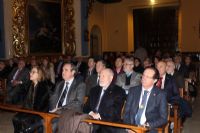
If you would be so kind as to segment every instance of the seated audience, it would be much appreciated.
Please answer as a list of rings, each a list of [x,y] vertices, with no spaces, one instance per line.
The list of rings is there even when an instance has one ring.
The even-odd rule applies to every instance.
[[[89,114],[90,115],[95,119],[108,121],[115,122],[119,122],[121,118],[121,111],[126,97],[125,92],[122,88],[112,84],[113,77],[114,75],[112,70],[107,68],[107,69],[102,70],[100,73],[99,86],[97,86],[91,89],[90,94],[88,98],[87,102],[84,107],[84,112]],[[94,125],[93,132],[94,133],[115,133],[117,129],[113,128],[104,126],[100,126]]]
[[[41,66],[45,73],[45,78],[49,80],[54,84],[55,84],[55,75],[54,68],[53,64],[49,62],[48,58],[44,58],[42,61],[42,62]]]
[[[99,76],[101,71],[106,68],[106,64],[104,60],[98,60],[96,64],[96,71],[97,73],[92,75],[86,79],[88,80],[85,81],[86,85],[86,96],[88,96],[91,89],[92,88],[98,85],[99,85]]]
[[[121,57],[117,57],[115,61],[115,67],[113,69],[114,74],[113,83],[115,83],[118,75],[122,74],[123,72],[124,74],[123,67],[123,59]]]
[[[31,71],[30,74],[30,79],[31,81],[28,88],[29,88],[28,92],[23,105],[26,109],[36,110],[37,111],[48,112],[49,108],[49,104],[50,90],[52,89],[53,85],[45,79],[44,72],[40,67],[36,66],[34,66]],[[16,133],[24,132],[33,133],[37,128],[42,126],[42,118],[36,115],[29,114],[25,113],[18,113],[13,117],[14,131]],[[37,132],[43,132],[41,128],[37,130],[39,131]]]
[[[7,102],[13,104],[21,104],[23,101],[25,97],[27,90],[27,81],[29,81],[29,71],[25,66],[25,61],[24,59],[20,59],[18,63],[18,66],[14,68],[11,72],[8,77],[7,84],[7,89],[8,93]]]
[[[180,97],[178,88],[177,87],[175,79],[171,76],[172,75],[167,74],[166,70],[166,66],[167,66],[165,62],[163,61],[159,61],[161,62],[158,62],[157,66],[156,66],[159,72],[159,77],[160,75],[158,82],[156,84],[157,87],[164,90],[166,92],[167,96],[167,101],[170,103],[176,103],[176,102],[178,103]]]
[[[50,99],[50,112],[60,114],[65,109],[70,109],[75,111],[82,112],[82,110],[85,94],[85,83],[78,80],[75,77],[76,71],[77,73],[76,66],[72,63],[64,63],[63,68],[62,74],[63,80],[57,83],[55,90],[53,94]],[[58,120],[58,118],[55,118],[53,121],[53,132],[56,132]]]
[[[0,61],[0,78],[5,79],[8,77],[9,71],[9,70],[4,61]]]
[[[144,70],[144,68],[142,66],[141,62],[139,58],[135,58],[134,61],[134,66],[133,70],[138,73],[142,74]]]
[[[176,54],[174,58],[175,66],[175,70],[179,73],[183,75],[184,77],[188,74],[186,74],[187,72],[185,71],[187,71],[185,66],[182,62],[182,58],[181,54]]]
[[[88,67],[84,78],[86,82],[92,75],[93,75],[97,73],[96,70],[95,65],[96,67],[96,62],[94,58],[95,57],[89,57],[88,60]]]
[[[132,60],[128,57],[126,57],[124,61],[124,63],[123,67],[124,73],[119,75],[118,76],[116,81],[116,85],[117,85],[123,88],[126,92],[126,94],[128,94],[129,88],[135,86],[139,85],[141,80],[141,74],[137,73],[134,70],[133,72],[134,65],[134,61]]]
[[[146,67],[150,67],[153,66],[152,61],[150,58],[145,58],[144,62],[143,60],[143,66],[145,70]]]
[[[84,79],[85,77],[86,70],[87,68],[87,64],[83,61],[83,57],[79,56],[79,58],[78,56],[76,60],[77,60],[75,63],[77,68],[78,74],[80,74]]]
[[[146,126],[150,128],[150,132],[156,132],[155,129],[164,125],[167,123],[168,113],[167,104],[166,93],[165,93],[154,85],[157,81],[159,75],[156,69],[151,67],[147,68],[146,68],[143,74],[141,82],[142,82],[142,85],[130,88],[128,96],[125,107],[124,122],[128,124],[132,124],[140,126]],[[133,131],[129,130],[126,131],[129,133],[133,133]]]
[[[54,64],[55,68],[54,66],[55,77],[55,81],[57,84],[57,82],[62,80],[62,69],[64,61],[62,56],[59,56],[59,57],[58,61]]]
[[[38,64],[35,58],[33,56],[30,60],[30,64],[27,64],[27,68],[30,70],[35,66],[39,65]]]
[[[175,65],[173,61],[167,61],[166,66],[166,70],[167,74],[171,75],[174,79],[175,79],[176,83],[178,89],[183,88],[185,88],[185,81],[183,75],[182,75],[176,71],[175,70]]]

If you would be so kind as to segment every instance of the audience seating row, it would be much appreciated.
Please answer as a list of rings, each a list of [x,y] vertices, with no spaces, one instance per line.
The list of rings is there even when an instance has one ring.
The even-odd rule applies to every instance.
[[[6,98],[7,94],[6,87],[6,79],[0,79],[0,103],[5,103]]]
[[[18,112],[22,112],[26,113],[35,114],[41,116],[44,120],[44,126],[46,130],[45,131],[46,133],[50,133],[52,132],[51,125],[51,120],[56,117],[60,117],[58,115],[50,113],[39,112],[31,110],[23,109],[13,105],[0,104],[0,109],[1,109]],[[109,122],[98,120],[94,120],[88,119],[83,121],[86,122],[96,124],[111,126],[130,129],[140,133],[146,132],[149,129],[142,127],[138,127],[131,125],[124,124],[118,123]],[[172,107],[174,111],[174,115],[172,116],[169,115],[169,123],[172,122],[174,122],[174,133],[180,133],[181,131],[181,127],[180,129],[181,121],[179,116],[178,118],[178,105],[177,107],[176,105]],[[5,103],[6,95],[6,79],[0,79],[0,101],[1,103]],[[188,85],[188,81],[185,81],[185,88],[181,88],[180,91],[180,96],[185,99],[187,100],[191,99],[189,97]],[[168,125],[166,126],[158,129],[158,132],[163,132],[163,130],[167,133],[168,131]],[[86,96],[84,100],[85,102],[87,101],[87,97]],[[170,109],[170,106],[169,107]],[[123,110],[122,111],[123,113]]]

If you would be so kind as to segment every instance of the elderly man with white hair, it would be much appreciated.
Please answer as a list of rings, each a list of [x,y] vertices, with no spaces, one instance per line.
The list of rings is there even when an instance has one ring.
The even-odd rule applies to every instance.
[[[176,71],[175,70],[175,63],[172,61],[167,61],[166,64],[166,72],[174,78],[175,78],[176,83],[177,87],[177,88],[181,89],[179,88],[184,88],[184,86],[185,84],[183,75],[182,75]]]
[[[85,113],[89,113],[94,119],[99,119],[107,121],[118,122],[120,121],[121,117],[121,110],[123,106],[125,99],[126,95],[124,90],[120,87],[113,84],[112,85],[112,80],[114,75],[113,71],[111,69],[105,68],[107,69],[104,69],[100,72],[99,85],[91,89],[89,97],[87,103],[85,104],[84,111]],[[102,133],[115,133],[116,131],[117,130],[111,127],[98,126],[94,126],[93,133],[99,132]]]

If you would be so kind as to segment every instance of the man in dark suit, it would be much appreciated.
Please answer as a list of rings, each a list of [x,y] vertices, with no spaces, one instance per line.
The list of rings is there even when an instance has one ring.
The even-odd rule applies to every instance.
[[[85,75],[84,80],[87,81],[87,79],[91,77],[93,75],[97,74],[95,66],[96,66],[96,62],[94,58],[95,57],[89,57],[88,60],[88,67],[86,73],[85,72],[84,77]]]
[[[187,72],[187,68],[185,66],[182,62],[182,56],[180,54],[176,54],[174,58],[175,65],[175,69],[178,73],[183,75],[184,76],[185,76]]]
[[[185,87],[185,83],[183,75],[182,75],[176,71],[175,70],[175,65],[173,61],[167,61],[166,64],[167,64],[166,69],[167,74],[171,75],[175,80],[176,82],[176,86],[177,84],[178,89],[183,88]]]
[[[161,84],[160,88],[164,90],[167,94],[167,99],[169,103],[179,102],[178,101],[180,97],[179,92],[179,91],[177,87],[175,79],[170,75],[166,73],[166,63],[163,61],[159,61],[156,67],[157,67],[157,68],[159,72],[160,78],[159,80],[161,80]]]
[[[88,80],[85,81],[86,85],[86,95],[88,96],[91,89],[92,88],[98,85],[99,83],[99,76],[101,71],[106,68],[106,62],[103,60],[98,60],[96,64],[96,73],[95,73],[86,79]]]
[[[165,93],[160,89],[159,89],[153,84],[157,82],[157,79],[159,75],[156,69],[151,67],[147,67],[144,72],[141,81],[142,85],[130,88],[125,108],[124,121],[124,122],[128,124],[132,124],[142,126],[147,126],[150,128],[150,132],[157,132],[153,129],[159,127],[167,123],[167,118],[168,114],[167,105],[166,93]],[[132,131],[131,130],[127,130],[127,132],[132,133]]]
[[[56,86],[54,94],[51,96],[50,101],[50,112],[54,112],[59,113],[63,110],[61,109],[72,109],[76,111],[82,111],[82,109],[85,93],[85,83],[81,82],[78,82],[76,78],[74,77],[76,72],[76,68],[74,64],[70,63],[64,63],[63,68],[62,76],[64,80],[60,81]]]
[[[84,107],[84,112],[89,114],[90,115],[95,119],[99,119],[107,121],[118,122],[120,121],[121,117],[121,110],[122,108],[126,97],[125,92],[122,88],[117,86],[113,84],[111,84],[114,75],[112,70],[107,68],[103,70],[102,70],[100,74],[99,85],[91,89],[89,97],[87,102]],[[103,126],[94,126],[94,128],[93,133],[114,133],[116,132],[114,128]]]
[[[8,103],[17,104],[22,104],[23,101],[27,92],[27,81],[29,81],[29,70],[25,67],[26,63],[25,65],[25,60],[23,59],[19,59],[18,64],[18,66],[13,69],[9,75],[7,81],[8,81],[7,84],[7,88],[8,94],[7,101]]]
[[[54,66],[55,76],[56,83],[61,80],[62,80],[62,69],[64,61],[62,56],[60,56],[58,61],[54,64],[55,68]]]

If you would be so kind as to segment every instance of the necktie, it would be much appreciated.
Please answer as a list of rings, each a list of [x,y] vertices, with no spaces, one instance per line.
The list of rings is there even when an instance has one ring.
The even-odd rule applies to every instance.
[[[179,64],[178,63],[175,67],[175,68],[178,72],[179,68]]]
[[[61,107],[62,107],[62,105],[65,99],[67,92],[68,88],[68,84],[70,83],[66,82],[65,85],[64,91],[63,92],[58,103],[58,108]]]
[[[99,74],[97,77],[97,85],[99,85]]]
[[[148,91],[145,90],[143,96],[142,97],[142,101],[140,105],[137,113],[135,119],[136,125],[140,125],[140,123],[141,117],[146,106],[147,97]]]
[[[160,77],[156,84],[157,87],[161,89],[162,85],[162,79],[164,78]]]
[[[13,78],[13,80],[15,80],[19,77],[20,71],[20,69],[18,69],[14,75]]]
[[[105,91],[106,90],[102,89],[101,94],[99,98],[99,100],[95,109],[95,112],[98,112],[101,101]]]

